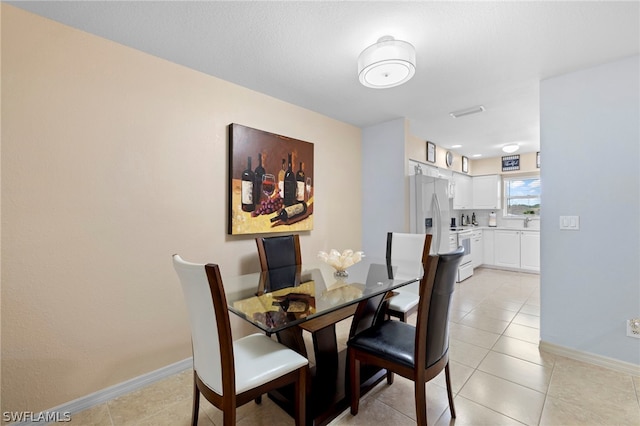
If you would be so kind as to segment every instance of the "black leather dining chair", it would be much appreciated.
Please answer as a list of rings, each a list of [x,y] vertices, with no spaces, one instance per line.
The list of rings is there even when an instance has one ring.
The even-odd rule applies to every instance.
[[[296,233],[291,235],[268,237],[256,237],[256,241],[259,259],[262,272],[268,273],[268,279],[264,291],[272,291],[297,284],[296,280],[299,276],[301,265],[301,255],[299,237]]]
[[[371,327],[353,336],[348,342],[348,354],[350,377],[351,413],[355,416],[358,412],[360,393],[360,364],[374,365],[400,375],[413,381],[417,421],[418,425],[427,425],[425,383],[436,377],[444,368],[450,410],[452,418],[456,418],[450,379],[448,350],[449,346],[449,309],[454,288],[457,270],[465,250],[459,246],[455,251],[445,254],[429,256],[424,266],[424,272],[420,285],[420,295],[416,327],[401,321],[387,320]],[[393,374],[387,374],[388,384],[393,383]]]

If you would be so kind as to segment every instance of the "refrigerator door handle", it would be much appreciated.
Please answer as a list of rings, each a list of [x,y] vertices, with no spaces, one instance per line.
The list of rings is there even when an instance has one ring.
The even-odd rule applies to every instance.
[[[441,213],[439,201],[435,192],[432,197],[433,203],[435,207],[435,211],[436,223],[434,227],[437,233],[436,238],[436,243],[435,247],[436,247],[435,253],[437,254],[439,252],[440,248],[442,234],[441,225]]]

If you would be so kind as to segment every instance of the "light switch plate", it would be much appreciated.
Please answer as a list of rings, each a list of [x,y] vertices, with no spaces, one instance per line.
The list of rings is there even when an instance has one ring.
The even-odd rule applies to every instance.
[[[560,220],[559,224],[561,230],[579,230],[580,225],[579,216],[560,216]]]

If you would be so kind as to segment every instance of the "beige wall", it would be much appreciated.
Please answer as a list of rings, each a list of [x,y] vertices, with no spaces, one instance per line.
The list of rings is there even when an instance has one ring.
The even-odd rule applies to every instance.
[[[536,167],[536,152],[531,152],[529,153],[520,153],[520,170],[511,172],[502,172],[502,167],[501,156],[483,159],[470,160],[470,174],[476,176],[494,174],[510,175],[527,174],[540,174],[540,169]]]
[[[461,172],[461,156],[454,151],[452,151],[454,158],[453,164],[451,168],[447,167],[446,162],[446,155],[447,149],[436,144],[436,163],[431,163],[427,162],[427,151],[426,147],[427,141],[418,138],[410,134],[407,128],[407,141],[406,146],[407,158],[425,163],[447,170],[453,170]],[[471,173],[472,165],[470,160],[469,169],[469,173]]]
[[[314,230],[301,236],[303,259],[313,259],[318,249],[357,247],[361,244],[360,218],[361,212],[361,134],[358,128],[59,24],[2,4],[2,325],[2,411],[44,410],[189,357],[190,337],[181,290],[169,257],[175,252],[192,261],[220,263],[223,275],[259,270],[254,238],[226,236],[227,124],[234,122],[315,143],[315,195],[319,203],[314,211]],[[245,333],[248,328],[236,320],[233,333]]]

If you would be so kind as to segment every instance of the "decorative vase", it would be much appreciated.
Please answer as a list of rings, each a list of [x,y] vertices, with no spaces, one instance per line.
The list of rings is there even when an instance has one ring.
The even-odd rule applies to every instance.
[[[334,249],[331,249],[329,253],[322,251],[318,252],[318,258],[331,266],[335,269],[334,276],[337,279],[346,279],[349,275],[346,269],[351,266],[360,261],[364,255],[362,251],[355,252],[350,249],[346,249],[341,253]]]

